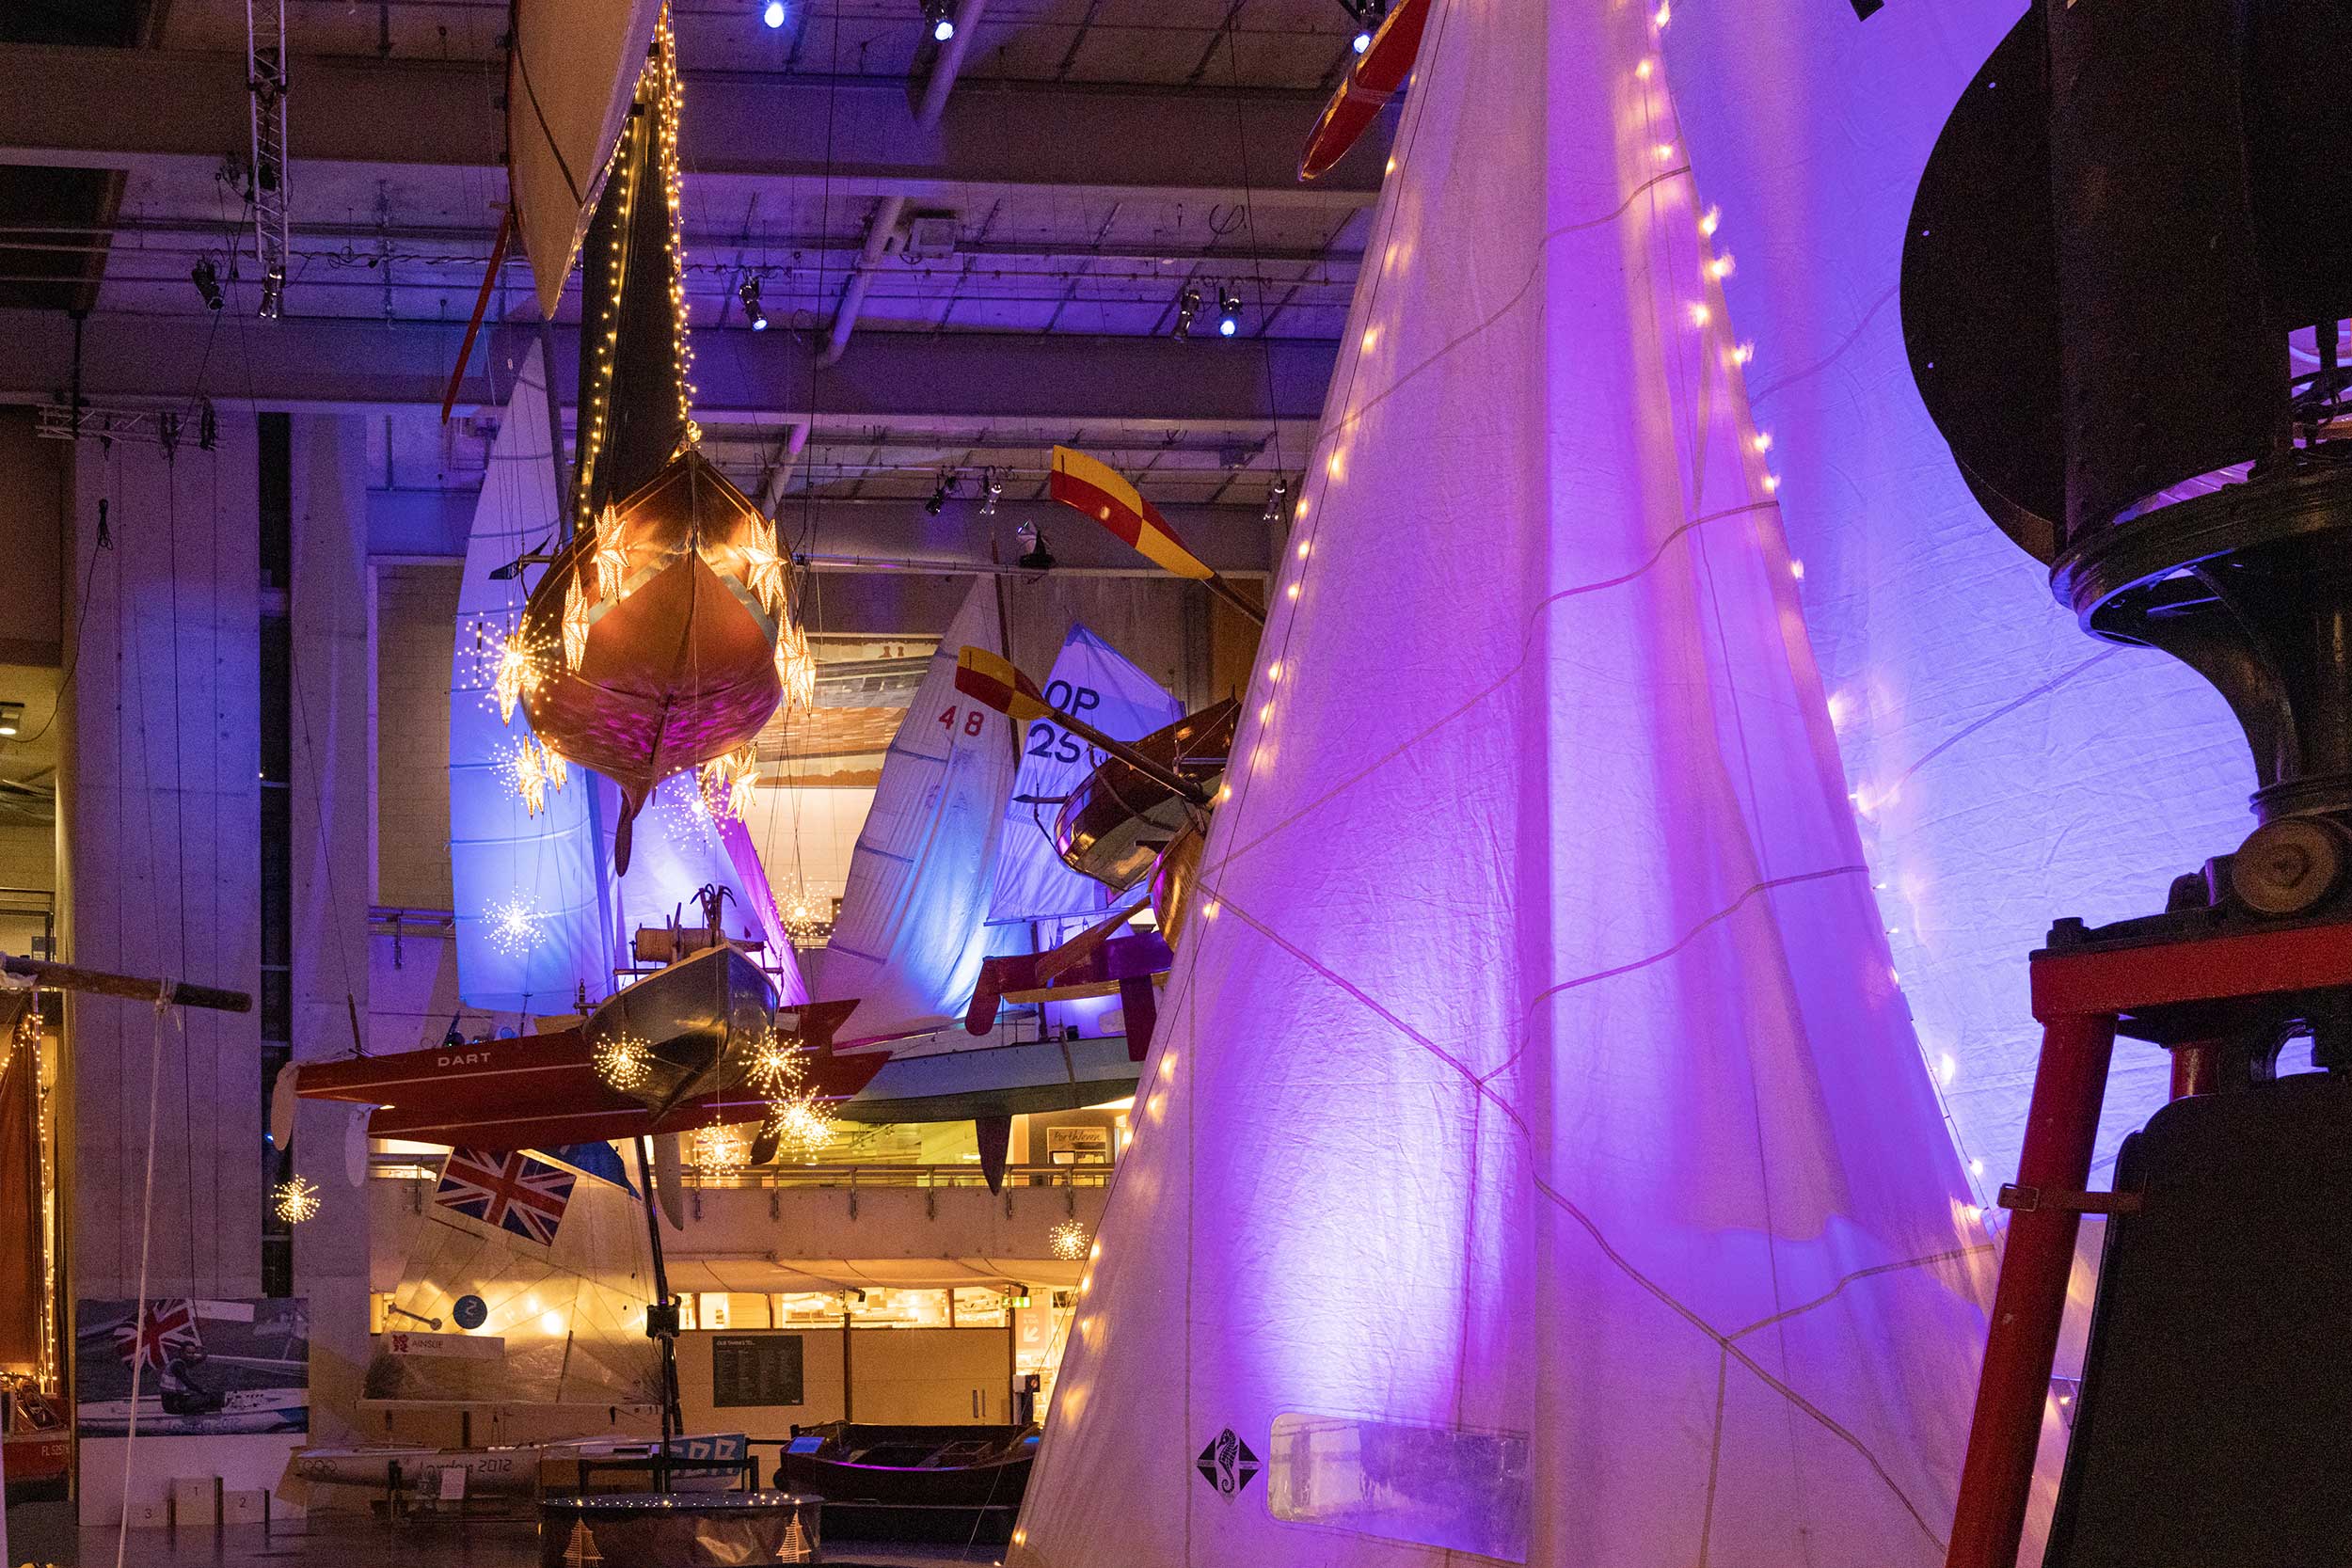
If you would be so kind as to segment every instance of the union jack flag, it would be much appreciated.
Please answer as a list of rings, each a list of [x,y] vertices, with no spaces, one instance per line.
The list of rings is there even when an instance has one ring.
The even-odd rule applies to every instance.
[[[140,1364],[161,1370],[185,1351],[200,1349],[194,1301],[184,1298],[166,1298],[146,1303],[143,1314],[135,1307],[134,1316],[113,1331],[114,1344],[127,1365]]]
[[[434,1200],[437,1204],[541,1244],[552,1244],[576,1181],[575,1174],[518,1150],[501,1155],[453,1148],[446,1162]]]

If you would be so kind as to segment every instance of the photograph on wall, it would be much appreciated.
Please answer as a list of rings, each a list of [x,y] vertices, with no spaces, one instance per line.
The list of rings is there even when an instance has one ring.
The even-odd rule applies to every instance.
[[[132,1429],[134,1372],[136,1376],[136,1431],[143,1435],[209,1435],[304,1431],[308,1425],[309,1317],[304,1298],[151,1299],[143,1315],[134,1300],[80,1300],[76,1309],[75,1421],[83,1437],[123,1436]]]

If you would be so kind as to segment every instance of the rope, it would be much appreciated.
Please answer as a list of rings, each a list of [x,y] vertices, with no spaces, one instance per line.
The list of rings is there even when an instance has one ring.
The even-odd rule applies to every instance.
[[[167,976],[159,980],[153,1006],[147,1142],[141,1212],[139,1265],[133,1317],[132,1372],[124,1452],[116,1568],[125,1568],[131,1507],[131,1495],[149,1307],[150,1254],[165,1020],[170,1009],[174,982]],[[171,1014],[175,1026],[182,1026],[177,1014]]]

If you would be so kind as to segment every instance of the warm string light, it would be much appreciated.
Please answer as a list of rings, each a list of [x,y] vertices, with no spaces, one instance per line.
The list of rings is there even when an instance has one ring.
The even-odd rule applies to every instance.
[[[298,1225],[315,1216],[321,1206],[318,1188],[303,1177],[296,1175],[274,1186],[272,1199],[273,1211],[277,1217],[290,1225]]]
[[[691,416],[694,388],[691,377],[692,362],[684,284],[686,273],[678,136],[682,94],[670,13],[665,6],[657,24],[655,55],[650,68],[654,73],[658,155],[669,219],[668,245],[674,355],[676,369],[678,409],[686,447],[699,444],[700,431]]]

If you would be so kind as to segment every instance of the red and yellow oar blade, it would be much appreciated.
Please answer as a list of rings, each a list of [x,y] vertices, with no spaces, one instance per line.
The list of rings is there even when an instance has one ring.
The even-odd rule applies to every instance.
[[[1340,161],[1352,148],[1412,72],[1429,11],[1427,0],[1405,0],[1389,15],[1324,110],[1301,155],[1299,176],[1302,181],[1314,180]]]
[[[955,679],[956,689],[1022,723],[1050,717],[1051,711],[1035,684],[1008,660],[988,650],[966,645],[960,650]]]
[[[1052,499],[1093,517],[1121,540],[1165,570],[1188,579],[1206,581],[1217,575],[1185,546],[1180,537],[1131,483],[1105,464],[1073,449],[1058,446],[1053,449],[1049,491]]]
[[[1134,485],[1106,465],[1073,448],[1054,447],[1049,487],[1051,498],[1095,519],[1123,542],[1171,575],[1200,582],[1258,625],[1263,626],[1263,611],[1184,546],[1181,538]]]

